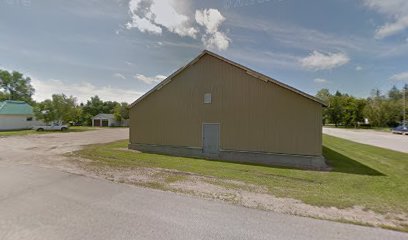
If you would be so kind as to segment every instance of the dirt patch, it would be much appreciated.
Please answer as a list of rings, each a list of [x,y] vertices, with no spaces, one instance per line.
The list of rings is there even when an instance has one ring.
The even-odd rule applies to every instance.
[[[124,127],[119,129],[99,129],[94,131],[78,132],[62,133],[58,132],[54,133],[37,135],[13,136],[5,138],[0,138],[0,150],[2,162],[9,162],[13,164],[31,164],[37,166],[49,168],[54,168],[59,170],[77,174],[91,174],[80,166],[87,161],[83,160],[81,165],[63,155],[78,150],[80,150],[84,145],[106,143],[114,141],[126,139],[130,131]]]

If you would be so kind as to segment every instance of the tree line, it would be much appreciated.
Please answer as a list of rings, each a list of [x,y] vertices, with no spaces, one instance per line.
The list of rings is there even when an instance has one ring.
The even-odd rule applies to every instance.
[[[33,106],[36,119],[41,120],[47,123],[57,122],[64,123],[69,123],[73,125],[92,125],[91,117],[101,113],[110,114],[114,114],[116,120],[120,121],[129,119],[128,103],[124,102],[120,103],[115,101],[103,101],[97,96],[92,97],[85,103],[79,103],[75,97],[62,94],[55,94],[49,99],[39,102],[34,101],[33,97],[35,90],[31,83],[31,79],[16,71],[11,72],[4,70],[0,70],[0,101],[10,100],[23,101],[28,103]]]
[[[402,89],[398,89],[395,85],[388,92],[384,93],[377,89],[372,90],[370,96],[366,98],[359,98],[337,91],[332,95],[328,89],[322,89],[317,93],[316,97],[327,103],[328,107],[324,109],[323,116],[323,124],[332,124],[336,126],[353,127],[394,127],[400,125],[404,119],[403,115],[406,102],[408,98],[408,85],[405,85]],[[405,103],[404,100],[404,93],[405,95]]]

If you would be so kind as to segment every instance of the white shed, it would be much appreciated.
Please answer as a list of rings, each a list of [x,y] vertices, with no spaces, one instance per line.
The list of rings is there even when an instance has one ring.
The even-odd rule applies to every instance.
[[[6,101],[0,102],[0,131],[15,130],[30,129],[33,127],[34,121],[33,109],[30,105],[25,102],[21,101],[13,101],[10,100]]]
[[[114,114],[102,114],[104,113],[96,115],[92,119],[92,126],[95,127],[107,127],[120,126],[121,124],[121,123],[115,120],[115,118]]]

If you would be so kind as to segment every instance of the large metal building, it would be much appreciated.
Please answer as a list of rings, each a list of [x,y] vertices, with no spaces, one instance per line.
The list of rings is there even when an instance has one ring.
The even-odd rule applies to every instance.
[[[182,156],[198,157],[222,160],[319,169],[326,167],[322,152],[322,110],[324,103],[309,95],[275,80],[206,50],[188,64],[177,71],[133,103],[130,107],[130,139],[129,148],[141,151]]]

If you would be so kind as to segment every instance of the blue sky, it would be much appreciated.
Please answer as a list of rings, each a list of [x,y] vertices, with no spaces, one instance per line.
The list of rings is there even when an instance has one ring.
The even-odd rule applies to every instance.
[[[386,91],[394,84],[399,86],[408,81],[408,0],[313,0],[309,1],[293,0],[221,0],[217,1],[169,0],[69,0],[0,0],[0,68],[20,71],[30,76],[37,91],[35,99],[42,100],[50,97],[53,92],[77,96],[80,102],[97,93],[103,100],[132,101],[200,53],[204,49],[208,49],[313,95],[321,88],[328,88],[332,91],[339,90],[360,97],[366,97],[374,87]]]

